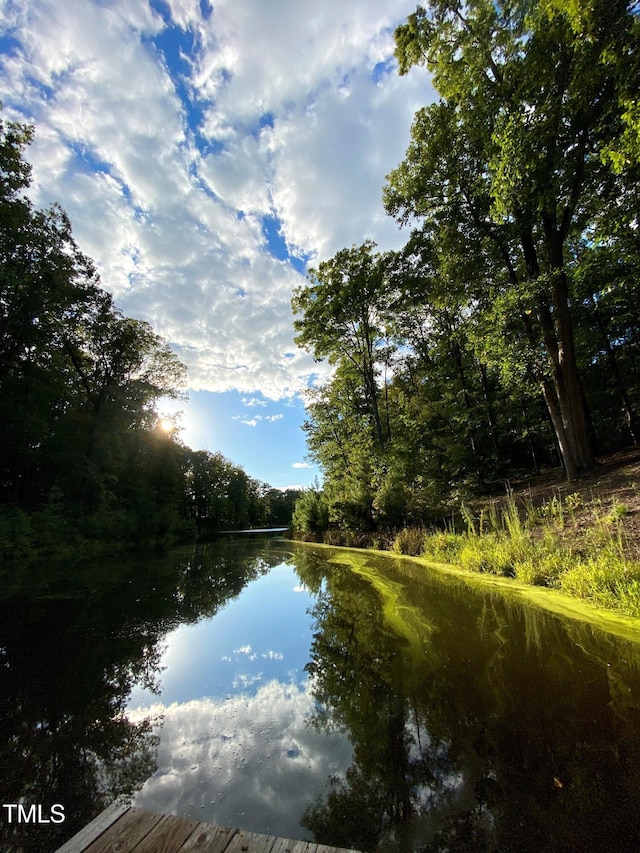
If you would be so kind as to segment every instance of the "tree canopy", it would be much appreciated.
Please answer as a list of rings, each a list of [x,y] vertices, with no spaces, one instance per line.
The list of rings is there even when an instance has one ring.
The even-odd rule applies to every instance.
[[[166,432],[160,427],[158,406],[163,398],[182,398],[187,371],[169,345],[144,321],[125,316],[102,286],[92,261],[81,252],[74,239],[68,217],[58,205],[36,210],[27,196],[32,174],[24,153],[33,136],[33,128],[5,120],[0,113],[0,546],[12,557],[28,557],[30,550],[54,550],[78,537],[113,541],[157,540],[193,530],[195,524],[207,523],[215,527],[289,523],[296,495],[281,493],[254,479],[221,455],[194,452],[180,441],[177,432]]]
[[[638,441],[637,275],[637,191],[639,172],[640,19],[636,2],[565,3],[558,0],[435,0],[421,6],[396,31],[396,56],[401,75],[420,64],[429,70],[439,99],[416,113],[405,159],[389,173],[382,195],[388,213],[413,230],[404,250],[379,257],[368,240],[320,264],[294,298],[301,343],[338,366],[334,377],[311,404],[308,430],[312,452],[325,468],[328,495],[339,491],[337,479],[346,446],[361,445],[367,432],[354,415],[363,407],[355,390],[340,394],[350,363],[358,376],[368,351],[369,379],[364,382],[375,428],[375,405],[387,404],[373,448],[366,448],[369,471],[346,464],[372,507],[385,491],[394,495],[395,517],[428,519],[424,506],[441,507],[463,488],[477,488],[561,461],[570,480],[591,468],[598,453]],[[355,305],[352,294],[372,305],[367,323],[353,312],[336,323],[336,309]],[[367,258],[367,265],[345,269],[346,259]],[[370,349],[359,347],[363,329],[369,331]]]

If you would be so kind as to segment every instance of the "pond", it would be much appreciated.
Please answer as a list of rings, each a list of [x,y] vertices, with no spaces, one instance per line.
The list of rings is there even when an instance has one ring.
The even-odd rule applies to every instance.
[[[386,853],[417,851],[601,851],[640,849],[640,642],[603,632],[594,625],[546,612],[508,594],[396,558],[295,544],[262,536],[238,536],[161,556],[60,567],[38,566],[4,579],[0,613],[0,792],[3,803],[37,803],[45,816],[55,803],[64,806],[65,823],[18,825],[1,815],[0,849],[36,853],[54,849],[118,796],[132,796],[135,805],[255,831]]]

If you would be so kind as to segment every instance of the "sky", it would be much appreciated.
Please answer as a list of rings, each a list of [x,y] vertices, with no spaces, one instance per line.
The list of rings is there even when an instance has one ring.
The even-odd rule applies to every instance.
[[[306,270],[343,248],[372,238],[382,250],[400,247],[407,237],[383,211],[381,192],[385,176],[405,157],[414,111],[435,98],[426,72],[419,68],[400,78],[393,56],[393,31],[416,7],[411,0],[187,0],[0,0],[0,94],[6,118],[35,124],[36,136],[26,155],[33,166],[31,196],[39,208],[58,201],[70,216],[78,246],[96,263],[103,285],[126,315],[150,322],[188,368],[188,402],[162,402],[161,415],[179,411],[180,438],[192,448],[221,452],[253,477],[279,488],[310,485],[320,471],[306,456],[304,390],[327,379],[329,368],[295,346],[290,299],[294,288],[305,283]]]

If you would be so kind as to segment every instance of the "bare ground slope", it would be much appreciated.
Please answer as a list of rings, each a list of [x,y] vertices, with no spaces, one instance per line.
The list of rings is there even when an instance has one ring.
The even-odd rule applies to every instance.
[[[599,459],[593,471],[575,481],[567,482],[562,470],[555,470],[530,479],[508,484],[521,507],[529,503],[539,506],[556,498],[565,503],[569,495],[579,495],[575,517],[575,524],[569,525],[566,534],[579,537],[595,520],[618,508],[619,517],[625,537],[626,549],[631,557],[640,558],[640,448],[632,448]],[[499,506],[505,502],[506,497],[499,497],[494,500]],[[486,500],[474,502],[476,508],[481,507]]]

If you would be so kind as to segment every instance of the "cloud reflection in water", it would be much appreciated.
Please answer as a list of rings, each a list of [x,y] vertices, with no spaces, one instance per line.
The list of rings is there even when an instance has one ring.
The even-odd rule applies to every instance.
[[[165,706],[160,703],[128,711],[132,721],[149,714],[164,716],[158,756],[159,771],[147,781],[133,801],[137,806],[285,837],[310,838],[309,832],[298,825],[304,811],[325,789],[329,776],[343,776],[352,759],[352,749],[347,737],[337,732],[330,734],[317,731],[305,722],[312,716],[315,705],[309,682],[287,684],[272,680],[258,688],[254,695],[239,694],[225,699],[206,698]]]

